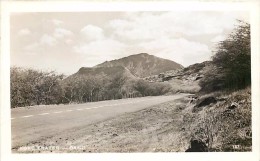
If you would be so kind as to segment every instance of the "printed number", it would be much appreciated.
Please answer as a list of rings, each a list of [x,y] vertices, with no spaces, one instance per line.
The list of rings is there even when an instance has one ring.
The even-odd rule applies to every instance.
[[[240,149],[240,145],[233,145],[233,149]]]

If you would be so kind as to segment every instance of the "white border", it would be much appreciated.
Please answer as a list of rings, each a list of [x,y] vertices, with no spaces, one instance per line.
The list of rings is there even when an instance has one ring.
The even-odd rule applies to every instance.
[[[2,26],[1,35],[2,39],[1,48],[1,98],[1,147],[1,160],[7,161],[30,160],[86,160],[118,160],[131,161],[136,159],[145,160],[198,160],[202,161],[215,160],[242,161],[255,161],[259,159],[259,104],[260,106],[259,93],[260,85],[259,78],[260,61],[259,52],[260,37],[259,30],[260,29],[259,22],[260,18],[259,3],[255,2],[238,2],[232,3],[228,2],[224,3],[210,2],[160,2],[110,2],[70,2],[66,1],[46,2],[8,2],[4,1],[1,6],[2,18],[1,24]],[[10,30],[9,17],[11,12],[72,12],[95,11],[231,11],[229,10],[237,11],[241,10],[250,11],[251,22],[252,44],[252,103],[253,107],[252,111],[253,145],[253,152],[228,152],[206,153],[132,153],[128,154],[122,153],[107,153],[85,154],[11,154],[11,132],[10,109],[10,59]]]

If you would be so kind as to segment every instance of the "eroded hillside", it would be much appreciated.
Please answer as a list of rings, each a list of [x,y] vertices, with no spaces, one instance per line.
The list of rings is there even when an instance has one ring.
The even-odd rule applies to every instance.
[[[122,66],[126,68],[134,75],[141,78],[153,75],[159,74],[159,73],[171,70],[181,69],[184,67],[183,66],[173,61],[161,58],[145,53],[141,53],[139,54],[133,55],[119,59],[105,62],[95,66],[96,68],[103,67],[109,67]]]
[[[172,70],[165,72],[158,74],[160,75],[154,75],[149,77],[143,78],[146,80],[150,82],[168,82],[170,83],[172,87],[174,92],[193,93],[199,92],[201,88],[199,84],[201,79],[204,78],[207,72],[214,67],[211,61],[205,61],[205,62],[194,64],[188,67],[181,69],[176,70]]]

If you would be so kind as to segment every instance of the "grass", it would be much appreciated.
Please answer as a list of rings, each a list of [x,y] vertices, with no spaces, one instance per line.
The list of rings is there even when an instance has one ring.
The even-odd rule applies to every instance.
[[[60,134],[51,138],[46,139],[42,144],[51,145],[57,145],[57,140],[63,139],[59,145],[64,147],[72,145],[75,146],[83,145],[88,148],[83,151],[65,151],[68,152],[182,152],[188,149],[191,138],[200,139],[206,143],[210,151],[252,151],[252,145],[251,112],[251,88],[229,93],[216,92],[209,94],[197,96],[201,98],[212,96],[217,98],[218,102],[210,105],[204,106],[202,110],[198,112],[192,112],[193,109],[197,102],[190,102],[192,96],[188,96],[180,99],[161,104],[135,112],[122,115],[118,117],[77,129],[73,129],[65,133]],[[232,102],[236,102],[239,106],[233,109],[229,109]]]
[[[197,93],[200,89],[200,87],[197,82],[191,82],[190,80],[190,82],[177,79],[173,79],[169,81],[170,85],[172,86],[173,92],[177,93],[178,92],[185,93],[189,93],[193,94]]]
[[[252,134],[251,123],[251,88],[245,88],[247,89],[237,91],[235,92],[222,94],[219,92],[209,94],[200,96],[202,98],[213,96],[219,100],[224,97],[224,101],[219,101],[215,104],[206,106],[200,112],[193,114],[194,120],[190,122],[192,127],[190,137],[196,137],[209,142],[208,145],[211,151],[251,151],[252,143],[251,138],[252,140],[251,132]],[[228,109],[234,101],[237,105],[237,107],[233,109]],[[235,144],[239,146],[239,149],[234,149]]]

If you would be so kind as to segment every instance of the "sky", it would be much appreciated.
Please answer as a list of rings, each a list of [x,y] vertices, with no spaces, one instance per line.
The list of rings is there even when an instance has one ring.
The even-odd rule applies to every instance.
[[[44,12],[40,13],[12,13],[10,20],[10,36],[11,40],[10,45],[11,66],[24,67],[50,71],[51,70],[68,75],[76,72],[82,67],[91,67],[103,62],[116,59],[135,54],[142,53],[146,53],[163,58],[172,60],[186,67],[192,64],[210,60],[217,42],[224,40],[232,30],[237,23],[237,19],[249,22],[249,16],[248,12],[230,11],[231,12],[204,11],[180,12],[149,12],[98,12],[48,13]]]

